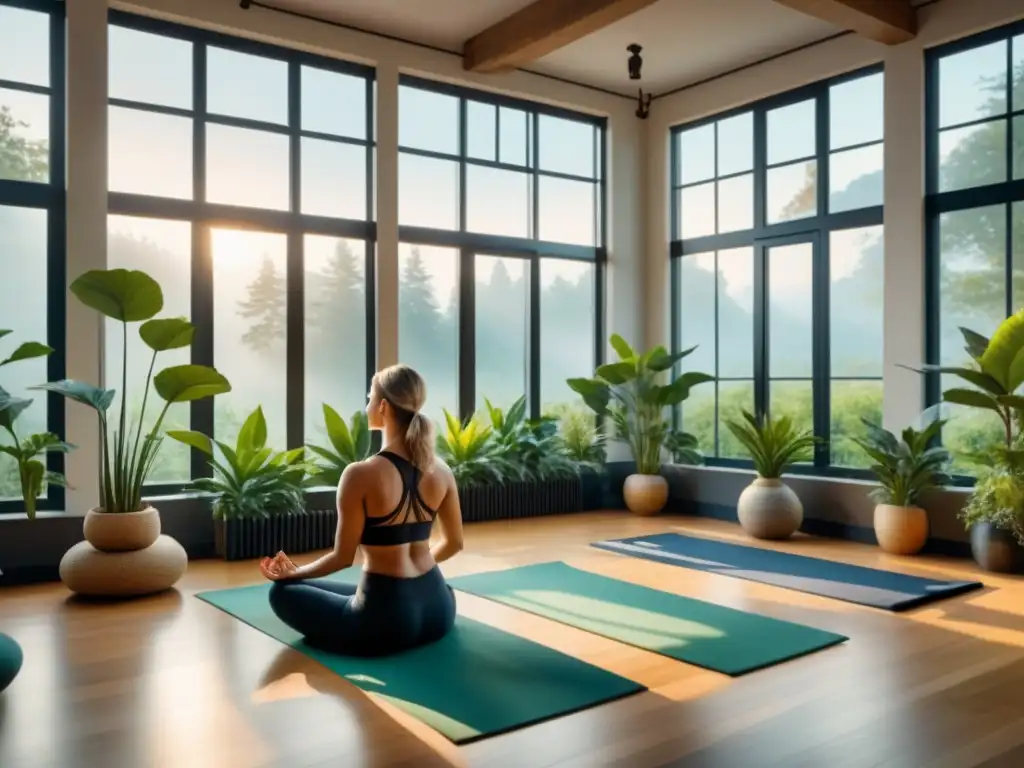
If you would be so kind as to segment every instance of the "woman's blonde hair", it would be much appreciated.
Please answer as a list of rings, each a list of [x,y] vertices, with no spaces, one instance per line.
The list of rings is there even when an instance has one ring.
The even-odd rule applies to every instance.
[[[423,473],[431,472],[434,461],[434,432],[433,423],[420,412],[425,402],[427,393],[425,381],[415,370],[405,364],[397,364],[379,371],[373,378],[372,385],[383,400],[390,404],[399,422],[405,426],[405,440],[412,464]]]

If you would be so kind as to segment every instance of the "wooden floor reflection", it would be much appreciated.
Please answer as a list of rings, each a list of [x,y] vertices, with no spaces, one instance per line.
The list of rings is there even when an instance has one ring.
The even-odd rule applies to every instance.
[[[642,682],[650,692],[459,748],[400,711],[367,695],[305,657],[192,597],[196,591],[254,583],[260,579],[253,563],[194,562],[176,591],[128,603],[91,603],[69,598],[62,585],[41,585],[0,591],[0,626],[25,648],[25,669],[0,700],[0,765],[4,768],[249,768],[259,766],[507,766],[514,768],[553,766],[798,766],[838,768],[869,766],[1024,766],[1024,579],[978,573],[967,560],[891,557],[870,546],[802,538],[771,546],[869,566],[947,578],[981,578],[987,589],[899,615],[713,574],[692,571],[594,550],[589,541],[668,530],[695,531],[729,540],[744,539],[734,525],[675,517],[647,519],[609,512],[470,526],[466,553],[445,566],[448,576],[551,559],[660,589],[835,631],[852,638],[840,646],[735,680],[460,593],[460,612]]]

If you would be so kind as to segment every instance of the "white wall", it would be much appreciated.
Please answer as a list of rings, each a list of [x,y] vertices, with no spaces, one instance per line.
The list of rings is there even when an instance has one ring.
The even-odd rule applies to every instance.
[[[654,101],[647,127],[647,235],[645,298],[645,330],[648,343],[666,343],[669,337],[669,131],[672,126],[683,124],[853,70],[884,61],[886,76],[885,101],[885,174],[884,423],[889,429],[909,424],[924,407],[920,376],[895,366],[924,360],[923,198],[924,194],[924,51],[928,48],[1024,18],[1024,3],[1019,0],[942,0],[919,10],[919,34],[913,41],[889,48],[851,34],[802,50]]]

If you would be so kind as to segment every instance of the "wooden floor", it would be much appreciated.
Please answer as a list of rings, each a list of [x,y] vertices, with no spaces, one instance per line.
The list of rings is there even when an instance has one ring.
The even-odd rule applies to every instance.
[[[195,591],[254,583],[261,579],[253,563],[195,562],[175,592],[127,603],[90,604],[71,599],[61,585],[43,585],[0,591],[0,628],[22,643],[26,659],[21,675],[0,699],[0,765],[4,768],[248,768],[252,766],[507,766],[514,768],[617,766],[806,766],[810,768],[1024,766],[1024,580],[978,573],[969,561],[893,557],[859,544],[802,538],[774,546],[830,559],[945,578],[981,578],[986,589],[902,615],[600,551],[586,546],[594,540],[677,529],[746,542],[737,527],[719,522],[670,517],[643,519],[620,511],[470,526],[466,551],[443,568],[450,575],[555,559],[644,585],[839,632],[852,638],[840,646],[734,680],[460,593],[460,613],[519,634],[645,684],[650,692],[459,748],[407,716],[381,704],[303,656],[192,597]]]

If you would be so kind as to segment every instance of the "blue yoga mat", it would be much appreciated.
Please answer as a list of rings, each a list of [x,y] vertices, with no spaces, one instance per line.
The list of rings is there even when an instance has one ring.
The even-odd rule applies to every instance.
[[[936,580],[778,551],[671,533],[604,541],[591,544],[596,548],[677,566],[726,575],[892,611],[903,611],[982,588],[982,582]]]

